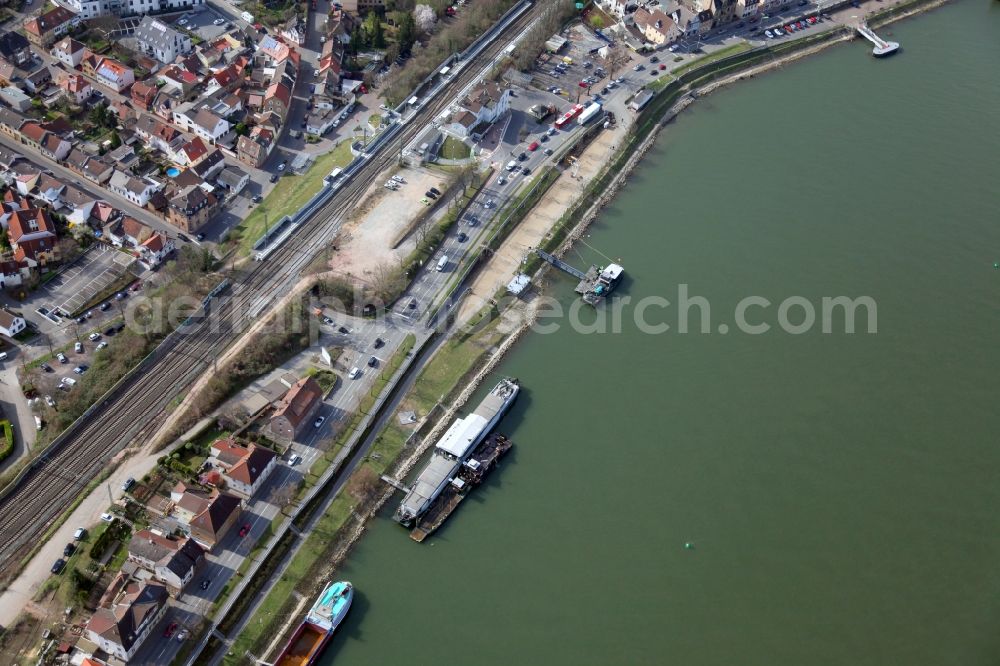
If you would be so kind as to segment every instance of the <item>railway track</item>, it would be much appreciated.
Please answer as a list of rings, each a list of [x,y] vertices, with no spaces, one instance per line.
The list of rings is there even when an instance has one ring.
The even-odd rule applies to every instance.
[[[480,76],[482,63],[494,60],[512,36],[522,33],[533,19],[536,4],[499,33],[494,41],[439,91],[435,99],[409,120],[392,145],[383,145],[340,190],[279,248],[232,285],[231,296],[214,301],[210,310],[175,342],[161,347],[145,372],[134,374],[114,396],[106,399],[79,430],[67,438],[59,448],[33,466],[0,500],[0,578],[10,578],[20,567],[21,561],[93,478],[107,465],[111,457],[159,423],[170,400],[199,376],[251,324],[248,307],[287,292],[313,257],[331,242],[346,217],[378,175],[398,156],[394,146],[407,144],[450,103],[457,92]]]

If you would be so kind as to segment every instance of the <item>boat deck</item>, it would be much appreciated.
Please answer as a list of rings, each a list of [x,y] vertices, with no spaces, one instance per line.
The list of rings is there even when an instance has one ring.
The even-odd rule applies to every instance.
[[[469,463],[474,461],[478,464],[462,464],[457,476],[465,484],[461,489],[450,483],[437,497],[411,531],[410,536],[414,541],[421,542],[436,531],[455,510],[471,489],[481,483],[498,462],[514,444],[502,434],[493,433],[479,445],[469,458]]]

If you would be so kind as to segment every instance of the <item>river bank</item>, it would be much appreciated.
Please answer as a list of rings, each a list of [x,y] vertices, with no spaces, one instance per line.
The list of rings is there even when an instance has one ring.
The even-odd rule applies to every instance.
[[[452,414],[461,407],[477,385],[513,346],[527,328],[529,306],[519,303],[516,315],[523,318],[521,326],[508,331],[504,342],[495,344],[495,349],[483,351],[484,357],[473,357],[469,365],[481,364],[478,371],[461,378],[461,383],[471,387],[453,400],[444,400],[449,405],[447,414]],[[610,202],[629,174],[654,143],[655,138],[652,134],[642,137],[641,148],[629,155],[629,170],[622,169],[616,172],[612,181],[614,186],[602,191],[596,201],[588,203],[588,208],[574,211],[570,201],[565,213],[579,220],[565,238],[574,239],[594,220],[599,212]],[[366,521],[378,513],[379,507],[393,494],[387,491],[382,493],[368,505],[355,507],[354,511],[360,517],[351,524],[348,545],[353,545],[366,528]],[[407,447],[394,475],[400,476],[414,464],[434,439],[434,432],[422,436],[422,443],[414,448]],[[764,65],[709,82],[706,92],[780,65],[787,61],[780,61]],[[687,97],[672,104],[669,110],[655,122],[657,128],[662,127],[664,117],[672,117],[692,101]],[[338,548],[339,557],[329,562],[329,575],[338,569],[349,548]],[[437,417],[437,428],[444,427],[451,418],[443,413]],[[823,45],[798,54],[790,54],[790,59],[813,53],[826,47]],[[293,625],[295,618],[289,617],[283,627],[286,631]],[[501,252],[509,256],[517,252]],[[271,645],[278,645],[281,641],[275,640]],[[551,205],[551,201],[546,201],[544,205]]]

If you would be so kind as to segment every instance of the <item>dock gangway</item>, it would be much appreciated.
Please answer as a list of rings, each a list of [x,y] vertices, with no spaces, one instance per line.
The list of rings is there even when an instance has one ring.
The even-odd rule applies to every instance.
[[[874,46],[872,54],[877,57],[890,54],[898,50],[900,45],[896,42],[888,41],[881,39],[866,23],[862,23],[857,26],[857,32],[871,42]]]
[[[559,269],[573,276],[582,281],[587,279],[587,274],[558,258],[540,249],[536,249],[536,253],[544,260]]]

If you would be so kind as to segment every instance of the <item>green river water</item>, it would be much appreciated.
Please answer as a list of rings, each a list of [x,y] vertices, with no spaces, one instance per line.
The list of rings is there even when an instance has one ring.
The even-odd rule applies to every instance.
[[[618,293],[636,300],[655,294],[676,302],[679,283],[711,302],[712,334],[676,333],[676,310],[652,308],[649,317],[673,324],[662,336],[639,332],[628,309],[621,334],[582,334],[569,329],[525,336],[499,370],[519,378],[526,390],[500,428],[516,442],[505,464],[428,543],[417,545],[385,514],[362,539],[338,575],[358,585],[356,604],[322,659],[322,664],[510,664],[867,665],[990,666],[1000,663],[1000,306],[1000,78],[1000,1],[965,0],[878,32],[902,43],[902,53],[876,61],[865,43],[847,44],[703,99],[671,125],[617,200],[591,229],[588,245],[623,261],[629,278]],[[863,316],[854,335],[778,332],[777,304],[793,295],[819,304],[823,296],[870,296],[877,304],[877,334],[868,334]],[[766,335],[737,333],[733,309],[746,296],[767,297],[775,306],[751,310],[750,320],[773,324]],[[548,291],[568,307],[574,300],[571,280],[560,275]],[[583,246],[566,258],[579,265],[603,259]]]

